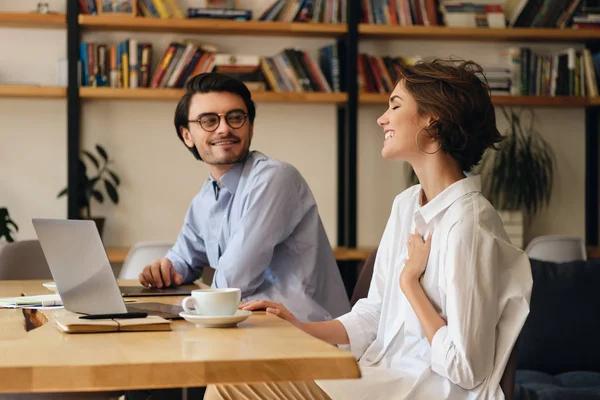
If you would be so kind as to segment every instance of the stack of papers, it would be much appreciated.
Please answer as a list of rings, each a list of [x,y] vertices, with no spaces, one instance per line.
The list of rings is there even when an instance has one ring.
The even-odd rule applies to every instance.
[[[62,308],[63,304],[59,294],[51,294],[47,295],[25,296],[7,298],[0,298],[0,307],[5,308],[27,308],[31,309],[58,308]]]

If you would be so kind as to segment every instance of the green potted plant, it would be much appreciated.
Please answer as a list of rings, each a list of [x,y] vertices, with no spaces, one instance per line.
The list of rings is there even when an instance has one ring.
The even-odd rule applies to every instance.
[[[553,189],[554,172],[556,163],[555,153],[549,144],[535,128],[536,116],[532,109],[522,109],[517,112],[512,109],[500,107],[503,114],[509,124],[505,133],[505,138],[501,144],[501,151],[487,151],[478,170],[482,175],[482,187],[483,193],[499,212],[509,235],[513,232],[513,243],[523,248],[523,215],[529,218],[535,216],[541,209],[549,204]],[[523,118],[523,112],[530,115],[527,119]]]
[[[13,236],[19,229],[16,223],[12,220],[10,216],[7,208],[3,207],[4,208],[0,208],[0,239],[4,238],[8,242],[14,242]]]
[[[105,149],[97,143],[94,150],[99,154],[95,155],[84,149],[81,154],[95,166],[95,174],[88,176],[88,169],[82,157],[78,164],[80,169],[79,174],[80,180],[77,185],[78,203],[84,218],[93,220],[97,225],[99,233],[102,236],[105,219],[104,217],[92,217],[91,208],[91,201],[93,197],[99,203],[103,204],[105,196],[102,192],[103,187],[109,199],[116,205],[119,203],[119,197],[117,189],[120,184],[120,179],[116,172],[108,166],[114,163],[109,157]],[[67,194],[69,187],[65,187],[57,196],[59,198]]]
[[[535,115],[532,109],[527,109],[530,115],[529,122],[526,127],[522,117],[523,111],[517,112],[501,107],[502,112],[509,123],[502,146],[502,151],[496,152],[488,152],[482,162],[480,170],[487,175],[483,187],[484,193],[497,209],[512,211],[524,211],[530,216],[534,216],[543,207],[549,203],[553,187],[554,168],[556,160],[553,150],[549,144],[535,128]]]

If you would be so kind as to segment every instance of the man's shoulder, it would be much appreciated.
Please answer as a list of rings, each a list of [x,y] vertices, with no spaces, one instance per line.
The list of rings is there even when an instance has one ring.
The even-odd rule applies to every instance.
[[[253,151],[250,156],[250,176],[259,176],[265,178],[279,178],[283,179],[290,178],[301,178],[301,174],[296,167],[289,163],[272,157],[267,156],[257,151]]]

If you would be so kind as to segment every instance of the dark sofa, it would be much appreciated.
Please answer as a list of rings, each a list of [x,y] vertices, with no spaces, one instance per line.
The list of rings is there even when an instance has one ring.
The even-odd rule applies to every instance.
[[[519,338],[515,393],[515,399],[524,400],[577,400],[600,399],[600,260],[577,261],[562,263],[554,263],[531,259],[533,283],[530,312]]]
[[[524,400],[600,400],[600,260],[579,261],[564,263],[553,263],[531,259],[533,282],[530,313],[520,335],[516,348],[515,357],[511,356],[501,384],[505,394],[514,385],[514,396],[506,395],[507,399]],[[359,275],[351,300],[352,305],[359,299],[367,296],[376,254],[376,249],[360,268]],[[514,371],[516,364],[516,378]]]

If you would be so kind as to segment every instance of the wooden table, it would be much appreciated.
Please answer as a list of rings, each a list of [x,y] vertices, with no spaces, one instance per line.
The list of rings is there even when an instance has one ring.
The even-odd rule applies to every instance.
[[[355,359],[351,354],[312,337],[279,318],[261,312],[254,314],[235,328],[198,328],[185,321],[174,321],[171,332],[133,332],[89,334],[66,334],[59,331],[51,322],[65,310],[38,311],[34,316],[41,326],[27,332],[23,310],[0,309],[0,393],[21,392],[48,392],[93,391],[188,387],[203,386],[207,384],[325,379],[343,379],[360,378],[360,373]],[[0,297],[51,293],[42,286],[42,281],[0,281]],[[182,298],[169,296],[138,299],[142,301],[159,301],[167,303],[179,303]],[[121,281],[120,284],[137,284],[133,281]]]

